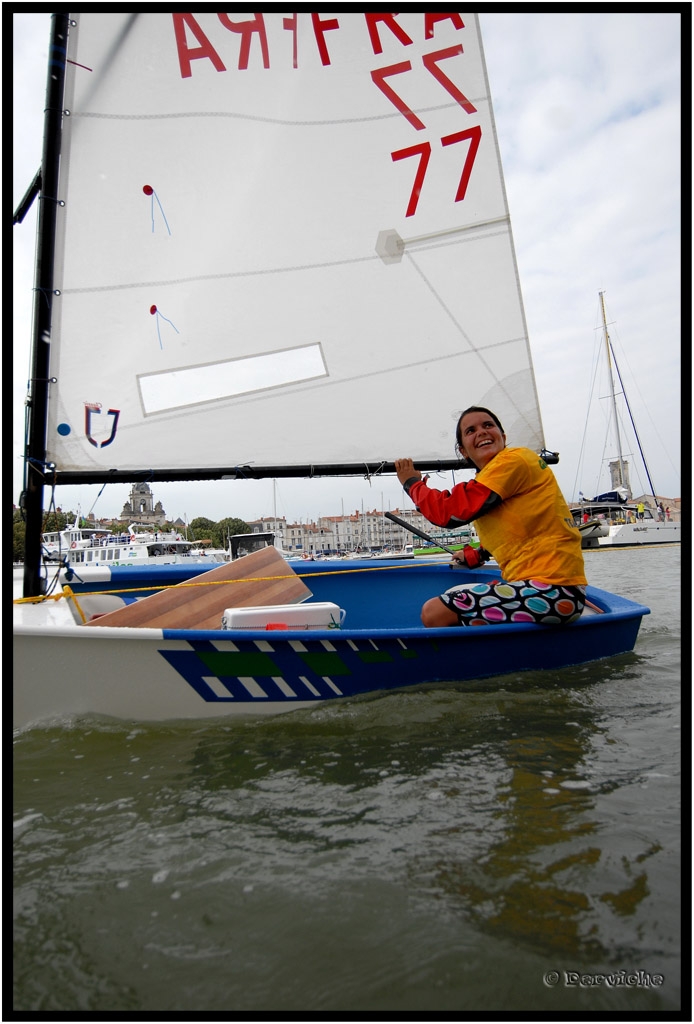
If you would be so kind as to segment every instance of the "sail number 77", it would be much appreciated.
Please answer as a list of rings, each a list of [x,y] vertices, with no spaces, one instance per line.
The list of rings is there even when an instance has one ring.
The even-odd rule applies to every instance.
[[[426,125],[385,79],[413,71],[409,60],[372,71],[371,76],[374,83],[406,119],[410,125],[418,131],[425,129]],[[425,68],[468,114],[477,113],[476,108],[439,66],[440,61],[463,55],[463,45],[452,47],[422,55],[422,62]],[[464,199],[481,138],[481,127],[478,125],[440,138],[442,146],[449,146],[465,141],[469,142],[455,198],[456,203]],[[407,217],[413,216],[416,211],[431,153],[431,143],[423,142],[392,152],[390,157],[395,161],[418,156],[419,160],[406,213]]]
[[[456,203],[464,199],[476,154],[480,143],[481,135],[481,126],[473,127],[441,138],[441,145],[447,146],[469,139],[469,143],[461,176],[455,198]],[[413,216],[416,210],[431,152],[431,146],[429,142],[423,142],[391,153],[391,159],[395,161],[419,155],[419,162],[405,217]]]

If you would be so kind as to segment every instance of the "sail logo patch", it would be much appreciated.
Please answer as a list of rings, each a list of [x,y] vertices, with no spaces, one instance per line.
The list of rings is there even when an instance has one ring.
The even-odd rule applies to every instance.
[[[120,414],[120,410],[109,409],[106,415],[113,418],[110,428],[110,433],[105,439],[97,440],[93,435],[93,430],[96,430],[102,424],[92,424],[92,416],[101,414],[102,408],[100,403],[85,403],[85,434],[90,444],[98,448],[102,448],[111,444],[115,438]],[[108,424],[105,425],[108,430]]]

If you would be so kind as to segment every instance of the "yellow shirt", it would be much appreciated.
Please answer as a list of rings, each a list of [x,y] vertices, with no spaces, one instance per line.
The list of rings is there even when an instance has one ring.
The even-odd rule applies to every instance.
[[[509,581],[532,579],[563,585],[586,585],[580,533],[574,522],[551,469],[537,453],[525,448],[506,448],[491,460],[476,476],[476,480],[488,487],[503,499],[503,503],[474,521],[481,545],[492,553],[499,565],[503,578]]]

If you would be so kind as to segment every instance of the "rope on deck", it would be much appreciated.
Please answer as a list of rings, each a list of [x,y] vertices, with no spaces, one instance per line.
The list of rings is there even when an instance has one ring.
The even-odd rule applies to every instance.
[[[135,588],[122,588],[110,590],[86,591],[80,593],[80,597],[103,595],[135,594],[141,592],[152,593],[163,590],[214,586],[226,586],[239,583],[284,580],[291,578],[284,574],[262,577],[253,577],[228,580],[219,580],[203,582],[187,582],[155,586],[146,586]],[[441,565],[441,561],[427,561],[419,559],[406,561],[397,565],[369,566],[347,569],[326,570],[319,573],[294,573],[298,578],[303,579],[335,575],[385,571],[422,566]],[[12,604],[24,604],[41,603],[45,601],[57,601],[63,598],[73,599],[81,615],[82,613],[74,593],[67,584],[63,584],[63,590],[59,593],[29,597],[15,598]]]

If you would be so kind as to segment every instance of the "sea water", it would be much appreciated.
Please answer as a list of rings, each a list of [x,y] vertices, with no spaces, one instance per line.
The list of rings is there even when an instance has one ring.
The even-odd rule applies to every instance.
[[[270,719],[150,725],[86,719],[17,734],[14,746],[14,1009],[44,1013],[404,1013],[429,1015],[470,1012],[661,1013],[680,1007],[680,781],[681,671],[680,548],[585,552],[589,582],[650,606],[633,653],[563,671],[526,673],[476,683],[438,685],[334,702]]]

